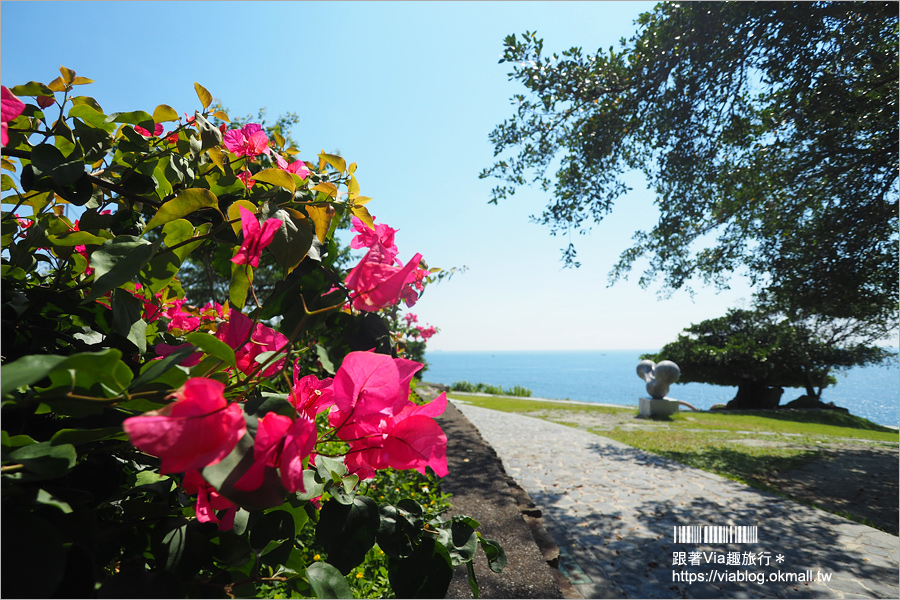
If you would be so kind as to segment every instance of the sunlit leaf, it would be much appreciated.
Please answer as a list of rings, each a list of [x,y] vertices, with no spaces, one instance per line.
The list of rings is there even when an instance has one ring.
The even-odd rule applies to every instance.
[[[227,123],[230,123],[230,120],[227,115],[224,111],[219,110],[212,113],[212,116],[217,118]]]
[[[94,83],[94,80],[84,77],[77,76],[72,80],[71,85],[85,85],[89,84]]]
[[[71,85],[76,77],[76,72],[63,66],[60,66],[59,70],[61,74],[63,81],[66,85]]]
[[[296,190],[295,183],[290,174],[283,170],[276,168],[268,168],[254,174],[253,179],[258,182],[262,182],[276,185],[285,189],[293,194]]]
[[[227,344],[209,333],[199,332],[194,332],[185,336],[185,340],[207,354],[221,360],[231,367],[235,367],[235,353]]]
[[[172,121],[176,121],[179,119],[179,115],[177,111],[169,105],[162,104],[157,106],[153,113],[153,120],[157,123]]]
[[[319,155],[320,163],[319,168],[321,171],[326,163],[342,174],[346,169],[346,162],[342,157],[326,153],[323,150]]]
[[[327,205],[318,206],[314,205],[308,205],[305,208],[314,224],[316,236],[320,242],[324,244],[331,221],[332,216],[329,213]]]
[[[375,226],[374,220],[373,218],[365,206],[351,206],[351,210],[352,214],[358,218],[370,228],[374,230]]]
[[[337,186],[330,182],[322,182],[311,188],[314,191],[319,191],[325,193],[330,197],[337,198],[338,190]]]
[[[175,197],[162,205],[154,216],[144,229],[144,233],[170,221],[184,217],[202,209],[211,208],[218,211],[218,198],[210,191],[203,188],[190,188],[179,192]]]
[[[207,108],[212,102],[212,96],[208,90],[198,83],[195,82],[194,85],[195,90],[203,108]]]

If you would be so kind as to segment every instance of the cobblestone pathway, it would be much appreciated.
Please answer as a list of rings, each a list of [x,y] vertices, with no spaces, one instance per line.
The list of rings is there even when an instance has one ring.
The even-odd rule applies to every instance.
[[[585,598],[898,598],[898,557],[900,545],[896,536],[848,520],[631,447],[610,439],[542,420],[455,403],[502,459],[506,472],[523,487],[543,512],[544,524],[561,548],[560,567]],[[676,526],[756,525],[759,539],[756,543],[676,543],[673,537]]]

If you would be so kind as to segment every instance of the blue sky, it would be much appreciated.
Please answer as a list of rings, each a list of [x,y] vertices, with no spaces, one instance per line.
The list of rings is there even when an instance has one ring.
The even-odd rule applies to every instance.
[[[607,274],[635,231],[651,227],[658,214],[640,177],[634,177],[634,191],[620,201],[612,215],[586,235],[574,236],[582,268],[563,269],[560,250],[570,241],[528,220],[545,206],[548,194],[527,187],[499,206],[487,204],[494,181],[478,179],[478,173],[494,161],[488,133],[513,112],[508,98],[523,90],[507,80],[508,65],[498,63],[505,35],[533,30],[544,39],[544,51],[559,52],[572,46],[606,50],[634,32],[634,21],[652,2],[9,2],[0,5],[0,80],[8,87],[34,80],[47,83],[56,77],[61,64],[96,82],[80,91],[97,99],[106,112],[152,109],[163,102],[189,114],[199,107],[192,83],[200,82],[235,115],[254,114],[264,106],[271,121],[287,111],[301,115],[293,131],[304,159],[314,161],[319,150],[337,151],[356,164],[362,194],[375,198],[368,206],[377,219],[399,230],[396,239],[402,261],[421,251],[430,267],[467,267],[467,271],[427,290],[412,312],[442,331],[428,343],[431,350],[655,349],[674,339],[685,326],[749,303],[752,293],[741,281],[722,294],[698,284],[695,298],[682,291],[665,300],[635,284],[641,268],[628,280],[607,288]]]

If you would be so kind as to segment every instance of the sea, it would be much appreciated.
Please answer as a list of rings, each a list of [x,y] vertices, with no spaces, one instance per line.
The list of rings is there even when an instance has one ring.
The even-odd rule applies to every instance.
[[[636,369],[641,354],[657,352],[657,350],[565,351],[426,351],[427,369],[423,376],[424,381],[449,385],[462,381],[487,384],[508,389],[518,385],[531,390],[531,397],[636,406],[640,397],[646,397],[645,383],[637,376]],[[821,400],[847,409],[853,414],[879,424],[894,427],[900,426],[900,367],[895,362],[889,366],[859,367],[836,373],[837,384],[824,389]],[[726,403],[734,397],[737,388],[696,383],[680,384],[671,385],[668,397],[684,401],[702,410],[720,403]],[[780,403],[784,404],[805,394],[802,388],[786,388]]]

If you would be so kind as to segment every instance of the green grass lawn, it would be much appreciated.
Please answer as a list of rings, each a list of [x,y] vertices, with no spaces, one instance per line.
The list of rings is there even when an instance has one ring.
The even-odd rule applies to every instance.
[[[486,408],[529,415],[590,431],[647,451],[757,487],[776,491],[766,483],[767,476],[795,468],[820,456],[820,445],[832,443],[873,444],[898,443],[898,432],[861,418],[838,411],[680,412],[667,419],[638,419],[636,407],[613,407],[507,398],[500,396],[475,396],[451,392],[450,397]]]

